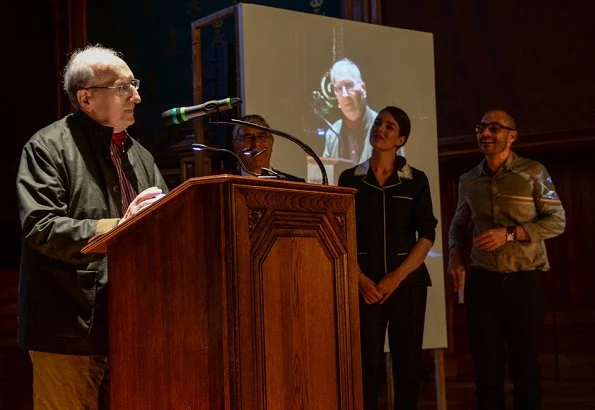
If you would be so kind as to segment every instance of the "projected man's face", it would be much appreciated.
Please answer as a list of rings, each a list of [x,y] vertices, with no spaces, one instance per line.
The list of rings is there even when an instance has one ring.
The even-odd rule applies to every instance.
[[[333,74],[333,88],[340,108],[344,116],[350,121],[355,122],[362,121],[366,105],[366,96],[365,83],[361,81],[358,75],[347,66],[337,69]]]
[[[239,130],[237,137],[233,140],[233,147],[235,152],[244,162],[247,166],[250,164],[253,172],[260,173],[262,167],[266,168],[270,168],[270,162],[274,140],[273,136],[266,131],[250,127],[243,126]],[[254,120],[249,122],[268,127],[268,124],[258,120]],[[243,152],[245,149],[252,150],[252,154]],[[260,154],[254,157],[254,153],[265,150]]]

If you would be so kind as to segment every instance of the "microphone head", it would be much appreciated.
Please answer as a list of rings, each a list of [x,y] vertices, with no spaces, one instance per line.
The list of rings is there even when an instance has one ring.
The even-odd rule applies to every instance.
[[[195,106],[183,107],[176,107],[162,112],[161,116],[167,125],[177,125],[199,116],[209,115],[228,110],[242,102],[241,98],[234,97],[230,97],[220,100],[211,100]]]
[[[177,125],[181,124],[182,121],[180,117],[180,108],[176,107],[165,111],[161,113],[161,117],[164,121],[166,125]]]
[[[228,99],[228,103],[230,106],[230,108],[239,104],[242,103],[242,99],[237,97],[231,97],[229,98]]]
[[[172,108],[161,113],[161,117],[162,119],[166,119],[172,116],[175,116],[178,109],[176,108]]]
[[[209,150],[209,147],[203,144],[195,143],[193,143],[192,146],[192,150],[197,151],[204,151]]]
[[[266,149],[262,150],[254,150],[249,148],[245,148],[242,150],[242,154],[248,156],[256,156],[261,154],[266,151]]]

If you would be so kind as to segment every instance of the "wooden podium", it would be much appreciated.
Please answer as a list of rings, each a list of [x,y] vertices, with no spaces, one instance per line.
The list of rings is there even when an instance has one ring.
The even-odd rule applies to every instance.
[[[175,189],[158,203],[87,246],[85,252],[107,252],[109,257],[111,409],[227,409],[231,410],[262,409],[362,409],[354,204],[353,189],[224,175],[190,179]]]

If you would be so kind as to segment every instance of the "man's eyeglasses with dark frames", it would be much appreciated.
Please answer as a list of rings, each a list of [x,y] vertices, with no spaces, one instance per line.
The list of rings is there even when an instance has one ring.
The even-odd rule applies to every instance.
[[[513,131],[516,129],[501,124],[496,122],[493,122],[489,123],[482,123],[475,126],[475,132],[478,134],[482,133],[486,127],[490,133],[495,134],[502,130],[503,129],[511,131]]]
[[[132,91],[132,87],[137,90],[139,89],[140,85],[140,80],[134,79],[129,82],[113,86],[97,86],[81,87],[78,89],[116,89],[120,96],[126,96],[131,95]]]

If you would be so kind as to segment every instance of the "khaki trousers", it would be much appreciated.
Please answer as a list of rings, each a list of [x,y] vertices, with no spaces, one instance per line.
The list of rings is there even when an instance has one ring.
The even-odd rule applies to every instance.
[[[29,351],[33,366],[33,386],[34,410],[109,410],[109,394],[108,361],[107,356],[86,356],[66,355],[34,351]]]

